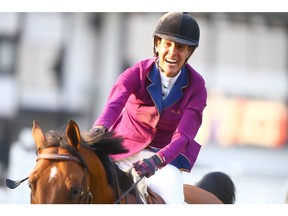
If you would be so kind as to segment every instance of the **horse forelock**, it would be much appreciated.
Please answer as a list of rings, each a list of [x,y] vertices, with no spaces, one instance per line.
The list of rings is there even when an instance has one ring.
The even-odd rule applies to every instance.
[[[43,144],[41,148],[44,149],[44,148],[55,147],[61,147],[68,150],[70,149],[68,143],[67,138],[64,133],[60,133],[59,131],[54,130],[50,130],[45,134],[46,142],[44,143]]]
[[[65,134],[55,130],[49,130],[45,135],[46,142],[42,144],[42,145],[37,151],[38,154],[39,150],[48,148],[53,147],[59,147],[67,150],[69,153],[77,158],[85,169],[87,168],[87,167],[83,158],[79,152],[73,147],[68,144],[68,140]]]

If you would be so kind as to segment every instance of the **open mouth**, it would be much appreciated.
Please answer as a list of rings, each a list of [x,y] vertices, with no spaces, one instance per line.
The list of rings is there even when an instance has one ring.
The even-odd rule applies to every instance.
[[[177,60],[171,59],[165,59],[165,63],[166,62],[170,64],[177,64],[179,62]]]

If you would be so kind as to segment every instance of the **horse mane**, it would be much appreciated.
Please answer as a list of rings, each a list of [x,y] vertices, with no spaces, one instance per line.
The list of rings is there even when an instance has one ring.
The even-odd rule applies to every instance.
[[[86,147],[95,152],[100,152],[107,155],[114,154],[127,153],[128,151],[122,144],[123,138],[119,136],[116,136],[114,132],[112,131],[108,131],[108,132],[101,134],[86,133],[81,135],[82,141],[82,145]]]
[[[103,134],[84,134],[80,137],[82,137],[82,145],[97,154],[105,169],[106,173],[108,177],[108,183],[116,188],[120,186],[121,190],[125,191],[134,183],[131,177],[125,172],[121,170],[111,158],[110,155],[123,153],[127,153],[128,151],[122,144],[123,138],[119,136],[115,136],[115,134],[113,131],[109,131]]]
[[[231,204],[235,203],[235,186],[233,182],[230,177],[226,174],[222,172],[210,172],[203,176],[201,180],[195,184],[197,186],[213,194],[225,204]]]
[[[81,146],[85,147],[94,152],[98,157],[103,165],[107,175],[107,179],[108,183],[114,188],[117,193],[118,186],[122,191],[126,191],[134,183],[131,177],[126,172],[122,171],[110,157],[111,154],[115,154],[126,153],[128,150],[124,148],[122,144],[123,138],[119,136],[115,136],[114,131],[110,131],[100,135],[94,134],[81,134]],[[79,159],[84,168],[88,169],[83,158],[77,150],[77,149],[69,145],[65,133],[62,133],[56,130],[50,130],[45,134],[46,141],[41,148],[42,149],[50,147],[61,147],[67,149],[68,152]],[[130,192],[136,193],[136,189]]]

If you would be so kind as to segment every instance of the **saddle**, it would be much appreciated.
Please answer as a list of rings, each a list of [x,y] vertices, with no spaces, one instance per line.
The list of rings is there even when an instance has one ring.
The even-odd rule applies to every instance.
[[[137,203],[148,204],[166,204],[164,200],[160,195],[155,192],[150,188],[147,185],[145,179],[140,180],[140,178],[136,171],[133,169],[130,170],[130,175],[135,183],[138,182],[137,186],[136,186],[138,199],[136,197],[136,200],[140,200],[141,201]]]
[[[165,202],[163,198],[158,194],[154,192],[148,187],[147,186],[148,197],[147,195],[146,200],[147,204],[165,204]]]
[[[123,203],[130,204],[166,204],[166,203],[162,197],[160,195],[153,191],[148,187],[147,188],[147,194],[145,196],[144,201],[142,195],[141,196],[139,192],[136,196],[132,194],[131,193],[126,196],[126,201],[122,202],[123,205]]]

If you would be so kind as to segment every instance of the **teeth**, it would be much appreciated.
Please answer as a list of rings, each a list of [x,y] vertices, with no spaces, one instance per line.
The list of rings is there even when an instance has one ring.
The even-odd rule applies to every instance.
[[[169,59],[170,60],[166,59],[167,62],[172,63],[177,63],[177,60],[173,60]]]

